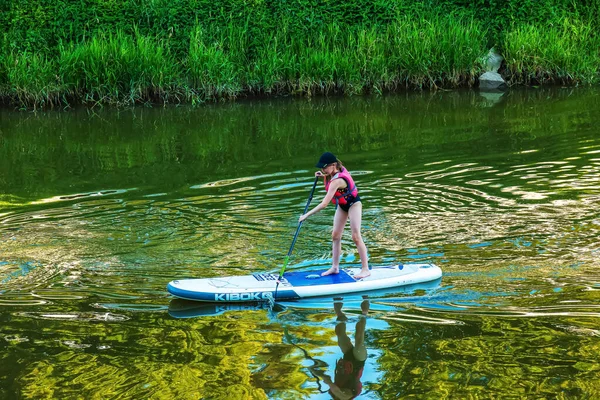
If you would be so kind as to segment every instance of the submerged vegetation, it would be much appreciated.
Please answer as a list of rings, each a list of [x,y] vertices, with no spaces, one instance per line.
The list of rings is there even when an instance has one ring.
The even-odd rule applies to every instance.
[[[217,5],[201,0],[181,2],[127,0],[123,2],[85,1],[78,3],[28,0],[0,8],[0,100],[21,107],[108,103],[114,104],[199,102],[262,94],[290,95],[379,93],[407,88],[448,88],[473,85],[484,68],[486,55],[492,45],[506,57],[506,75],[512,83],[593,83],[598,82],[600,61],[598,26],[600,0],[571,1],[549,0],[538,2],[510,0],[500,8],[485,1],[466,3],[455,0],[417,2],[405,0],[396,0],[378,6],[366,1],[307,3],[303,0],[286,3],[227,1]]]

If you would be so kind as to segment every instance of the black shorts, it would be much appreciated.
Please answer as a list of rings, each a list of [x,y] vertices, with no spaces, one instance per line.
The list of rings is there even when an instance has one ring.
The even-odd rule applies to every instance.
[[[338,205],[343,211],[348,212],[349,212],[349,210],[352,205],[361,201],[359,195],[355,196],[357,197],[354,197],[345,204],[338,204]]]

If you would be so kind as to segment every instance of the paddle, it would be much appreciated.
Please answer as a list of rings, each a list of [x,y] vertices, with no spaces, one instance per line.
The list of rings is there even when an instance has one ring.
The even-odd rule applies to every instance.
[[[280,281],[283,277],[284,273],[289,261],[290,255],[291,255],[301,227],[303,222],[299,222],[294,236],[289,250],[286,256],[285,255],[284,263],[280,271],[279,278],[278,276],[274,298],[276,299],[277,292]],[[319,177],[315,177],[315,179],[307,202],[303,214],[307,212],[315,190]]]

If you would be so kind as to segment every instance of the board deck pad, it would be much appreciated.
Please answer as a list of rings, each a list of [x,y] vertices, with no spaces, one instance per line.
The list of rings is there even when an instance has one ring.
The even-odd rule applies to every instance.
[[[344,270],[340,270],[339,274],[333,274],[325,276],[320,276],[322,273],[327,271],[327,269],[319,270],[284,273],[284,277],[292,286],[297,287],[319,285],[328,285],[346,283],[356,282],[356,280]]]

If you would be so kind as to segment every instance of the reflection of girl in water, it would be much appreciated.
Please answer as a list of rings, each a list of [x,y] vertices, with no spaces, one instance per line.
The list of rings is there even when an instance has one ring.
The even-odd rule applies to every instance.
[[[356,325],[355,336],[355,344],[353,345],[346,331],[346,325],[347,317],[343,312],[341,299],[334,302],[334,309],[336,313],[338,322],[335,328],[338,344],[344,356],[337,361],[335,370],[334,381],[327,375],[316,371],[312,372],[319,375],[330,388],[329,393],[336,399],[353,399],[361,393],[362,387],[361,378],[367,356],[364,340],[366,324],[366,319],[369,309],[369,301],[365,298],[361,304],[361,309],[362,313]]]

